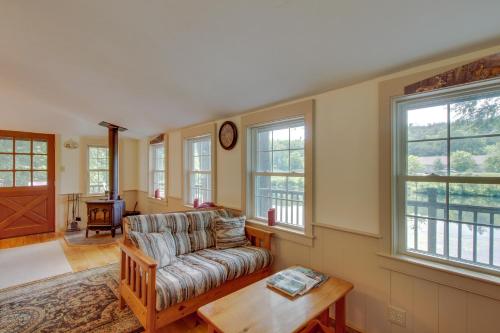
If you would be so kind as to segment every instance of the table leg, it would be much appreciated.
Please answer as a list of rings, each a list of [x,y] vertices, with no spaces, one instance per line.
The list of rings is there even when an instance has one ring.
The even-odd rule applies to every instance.
[[[323,325],[328,326],[329,326],[329,308],[328,308],[322,312],[318,318],[318,319]]]
[[[208,330],[207,328],[207,333],[216,333],[215,327],[210,324],[207,324]]]
[[[345,301],[345,297],[343,297],[336,301],[335,306],[335,333],[345,333],[346,328],[345,319],[346,321]]]

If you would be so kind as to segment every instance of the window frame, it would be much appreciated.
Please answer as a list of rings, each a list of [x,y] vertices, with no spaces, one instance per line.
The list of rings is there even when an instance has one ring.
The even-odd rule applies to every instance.
[[[256,124],[247,128],[247,136],[251,138],[248,141],[247,159],[250,159],[248,172],[249,184],[248,196],[247,215],[252,219],[262,222],[267,223],[267,219],[256,216],[255,208],[256,194],[255,180],[257,176],[268,176],[301,177],[304,181],[304,194],[302,218],[304,222],[303,226],[294,225],[291,223],[280,222],[276,221],[276,225],[287,228],[303,231],[305,228],[305,181],[306,177],[305,172],[305,136],[304,139],[304,146],[302,150],[304,151],[304,171],[299,173],[291,171],[287,172],[261,172],[257,171],[257,159],[258,147],[257,138],[259,129],[271,130],[288,129],[295,127],[302,126],[306,127],[305,119],[303,116],[294,118],[279,120],[268,123]],[[289,152],[289,167],[290,165],[290,152],[295,149],[289,148],[285,150]],[[271,166],[273,162],[271,159]]]
[[[96,171],[100,172],[104,171],[107,172],[108,178],[108,183],[109,181],[109,155],[108,158],[108,167],[105,169],[90,169],[90,152],[91,148],[106,148],[108,151],[108,155],[109,153],[109,148],[107,145],[99,144],[88,144],[87,147],[87,174],[86,189],[86,193],[90,196],[100,196],[105,195],[105,191],[103,192],[95,193],[91,193],[90,190],[91,185],[90,184],[90,175],[91,171]]]
[[[191,193],[192,188],[191,183],[192,175],[197,174],[209,175],[208,176],[210,180],[210,184],[209,188],[205,188],[204,191],[209,191],[210,195],[209,202],[215,202],[214,193],[215,193],[214,189],[215,187],[213,174],[217,171],[214,170],[214,165],[213,161],[214,157],[214,149],[216,149],[213,144],[213,138],[212,134],[204,134],[198,136],[186,138],[184,140],[185,164],[184,176],[185,190],[186,188],[184,201],[188,205],[193,205],[193,202],[191,202],[192,192]],[[193,160],[194,158],[192,148],[192,143],[198,143],[206,141],[210,144],[210,154],[206,156],[210,156],[210,170],[193,170]],[[204,155],[198,155],[199,157]]]
[[[428,261],[435,262],[479,272],[500,276],[500,270],[487,265],[466,262],[447,257],[408,251],[406,247],[406,198],[405,181],[413,181],[439,183],[445,183],[447,188],[449,183],[492,184],[500,184],[500,177],[437,175],[406,175],[407,165],[407,110],[406,106],[418,103],[418,107],[422,108],[438,104],[451,103],[455,100],[500,91],[500,79],[493,79],[446,88],[433,91],[391,98],[391,117],[392,121],[391,135],[392,139],[391,150],[392,163],[391,168],[391,228],[392,232],[391,247],[392,254],[410,256]],[[447,154],[448,164],[446,168],[450,169],[450,142],[454,137],[450,136],[450,119],[448,110],[448,128],[446,138],[442,138],[447,141]],[[447,242],[449,235],[445,226],[444,242]],[[446,214],[442,220],[447,224],[450,217]],[[450,195],[447,189],[446,198]],[[450,203],[446,200],[446,207]],[[445,249],[448,244],[444,244]]]
[[[164,192],[163,196],[160,196],[160,199],[154,199],[158,200],[165,200],[167,196],[167,155],[165,139],[161,142],[155,143],[150,143],[148,152],[149,158],[149,164],[148,185],[149,189],[148,190],[148,195],[152,198],[154,198],[154,193],[155,189],[154,182],[154,175],[157,173],[164,173]],[[164,156],[163,170],[156,169],[156,159],[155,150],[158,149],[162,149]]]
[[[315,99],[306,99],[301,101],[282,105],[246,114],[241,117],[241,132],[243,133],[241,141],[242,154],[241,173],[242,171],[241,198],[242,211],[248,216],[247,221],[249,225],[270,230],[285,239],[307,246],[313,246],[313,198],[314,194],[313,189],[314,178],[313,169],[313,158],[314,151],[313,147],[314,133],[314,115]],[[268,226],[266,221],[252,219],[249,209],[250,188],[251,184],[249,174],[251,167],[250,163],[251,159],[247,157],[250,150],[250,141],[251,136],[248,135],[248,129],[257,125],[299,118],[304,117],[305,130],[304,157],[304,172],[305,176],[304,183],[304,229],[297,229],[282,225]]]

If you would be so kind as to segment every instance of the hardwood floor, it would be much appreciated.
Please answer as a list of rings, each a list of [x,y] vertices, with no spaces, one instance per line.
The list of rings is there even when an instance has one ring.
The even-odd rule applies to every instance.
[[[120,251],[117,244],[99,245],[69,246],[66,242],[62,233],[48,233],[44,234],[32,235],[0,240],[0,249],[4,249],[57,240],[59,241],[61,245],[73,271],[76,272],[98,267],[119,262],[120,255]],[[194,314],[169,325],[159,330],[158,333],[203,333],[207,332],[207,325],[199,318]]]

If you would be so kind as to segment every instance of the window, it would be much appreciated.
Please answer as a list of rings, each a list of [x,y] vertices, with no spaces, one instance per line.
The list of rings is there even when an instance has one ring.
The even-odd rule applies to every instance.
[[[48,145],[47,141],[21,138],[5,137],[0,137],[0,187],[20,187],[47,186],[48,178]]]
[[[160,198],[165,198],[166,193],[165,182],[165,154],[164,143],[160,142],[162,143],[150,144],[150,194],[153,198],[157,189],[160,193]]]
[[[212,158],[211,135],[186,139],[187,175],[186,181],[187,185],[187,203],[193,204],[195,198],[199,199],[199,203],[212,201]]]
[[[108,190],[109,180],[109,155],[107,147],[97,146],[88,146],[88,194],[104,194]]]
[[[250,161],[250,181],[251,185],[249,211],[253,218],[267,220],[267,214],[270,207],[276,208],[276,223],[304,229],[305,214],[304,209],[305,151],[305,129],[304,118],[251,127],[249,131],[251,137],[249,153]]]
[[[399,236],[395,243],[399,252],[468,266],[491,271],[500,271],[500,84],[489,83],[449,89],[444,92],[427,93],[416,97],[403,97],[396,100],[394,106],[394,134],[393,157],[395,168],[393,196],[395,234]]]

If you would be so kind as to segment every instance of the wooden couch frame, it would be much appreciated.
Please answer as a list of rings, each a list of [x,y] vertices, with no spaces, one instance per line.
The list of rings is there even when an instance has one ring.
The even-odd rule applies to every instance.
[[[121,267],[119,291],[120,295],[120,306],[122,310],[127,304],[143,326],[146,333],[152,333],[161,328],[196,311],[200,307],[266,277],[271,274],[271,268],[267,267],[257,272],[228,281],[220,286],[194,298],[171,306],[161,311],[156,311],[156,276],[157,262],[134,246],[127,237],[128,225],[124,225],[126,230],[124,240],[119,242],[121,250]],[[265,248],[270,250],[272,233],[246,225],[246,235],[252,245]]]

